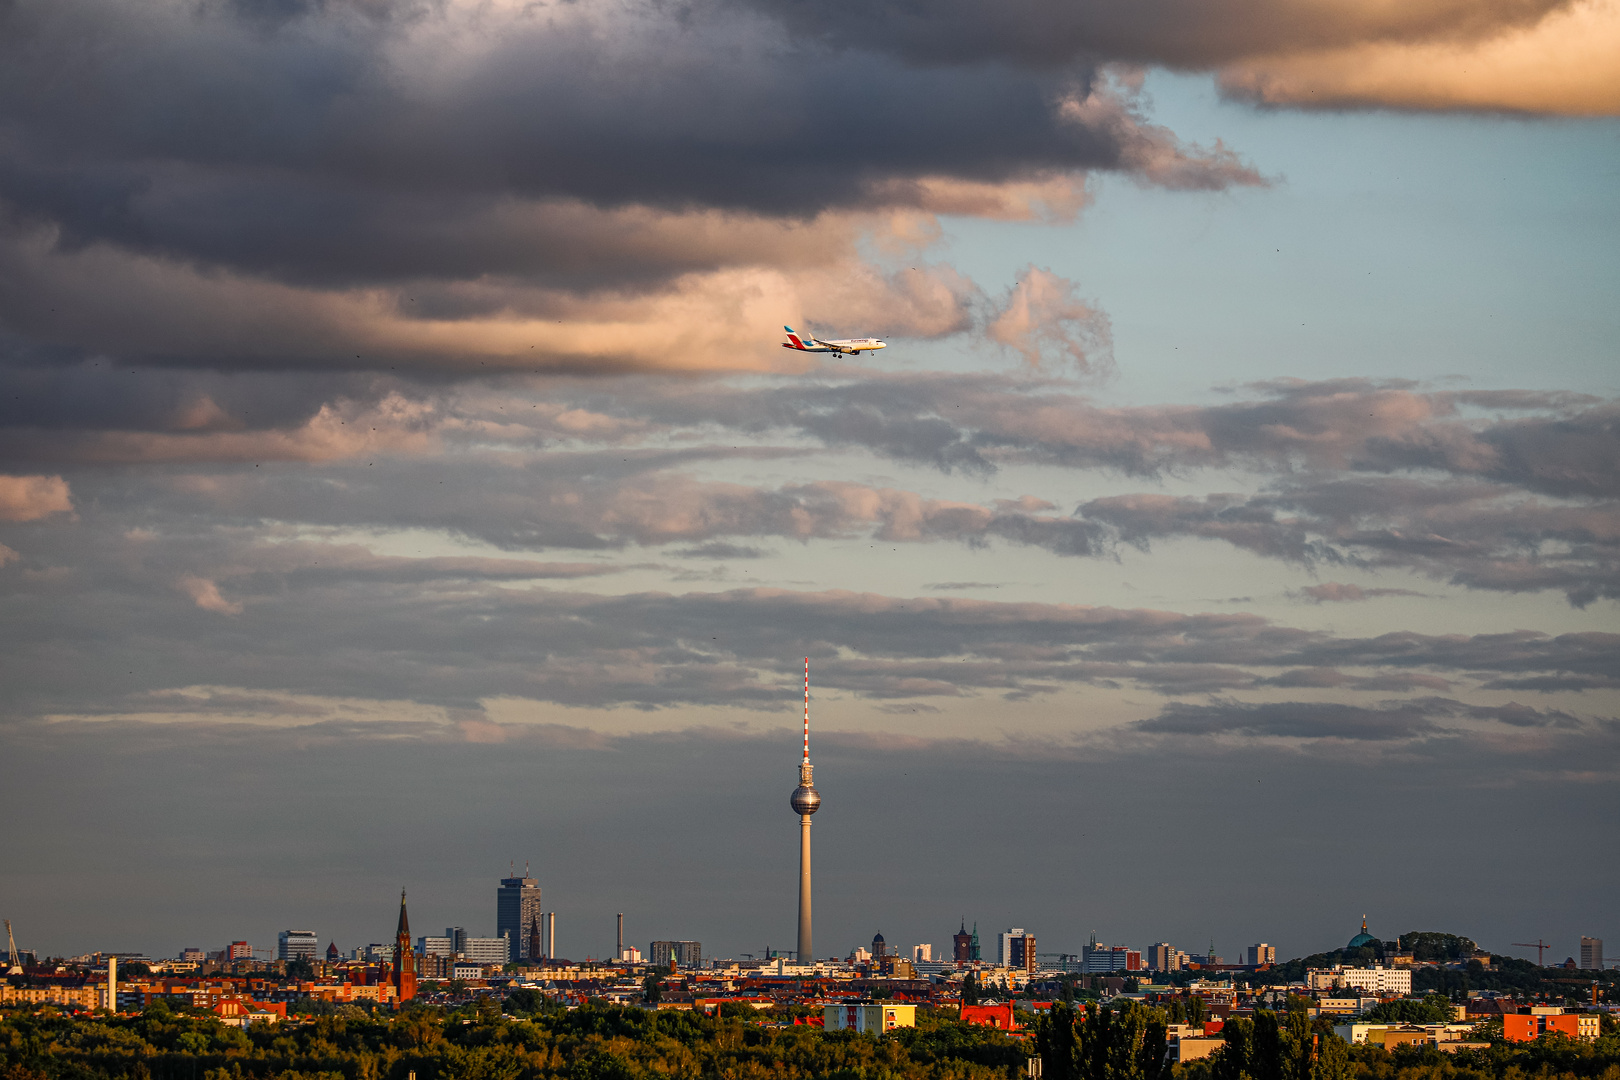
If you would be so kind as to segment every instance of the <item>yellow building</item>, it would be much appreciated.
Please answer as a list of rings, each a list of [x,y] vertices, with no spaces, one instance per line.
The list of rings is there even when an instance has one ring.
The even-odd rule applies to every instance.
[[[916,1026],[916,1006],[886,1002],[855,1001],[824,1006],[824,1027],[826,1031],[852,1030],[860,1032],[882,1033],[899,1028]]]

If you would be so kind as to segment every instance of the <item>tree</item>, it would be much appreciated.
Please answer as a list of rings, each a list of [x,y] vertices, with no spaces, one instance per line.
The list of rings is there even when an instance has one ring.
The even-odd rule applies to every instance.
[[[648,974],[643,983],[643,1001],[649,1004],[657,1004],[661,998],[661,975],[656,971]]]
[[[961,1001],[963,1006],[979,1005],[981,998],[980,988],[976,972],[969,972],[964,980],[961,993]]]
[[[1047,1080],[1161,1080],[1166,1074],[1166,1033],[1164,1013],[1132,1002],[1117,1010],[1088,1004],[1083,1011],[1056,1004],[1048,1015],[1037,1022],[1036,1041]]]

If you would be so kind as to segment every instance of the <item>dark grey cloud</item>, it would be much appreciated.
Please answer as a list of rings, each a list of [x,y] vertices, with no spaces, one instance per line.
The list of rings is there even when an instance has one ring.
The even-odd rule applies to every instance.
[[[1062,100],[1088,100],[1094,73],[1085,63],[1042,74],[991,62],[949,69],[896,65],[858,47],[830,48],[795,39],[771,19],[730,11],[610,3],[540,13],[428,4],[395,18],[365,18],[351,4],[310,5],[268,25],[227,4],[159,5],[137,11],[97,0],[45,4],[23,0],[2,12],[0,96],[12,135],[0,167],[0,194],[22,220],[49,221],[66,247],[102,242],[295,280],[334,283],[508,275],[528,279],[635,279],[661,256],[665,275],[704,266],[705,254],[596,248],[572,214],[524,215],[524,205],[558,199],[594,206],[721,207],[797,217],[829,208],[911,203],[904,182],[938,175],[992,183],[1089,168],[1149,169],[1144,152],[1180,154],[1173,137],[1112,104],[1065,114]],[[1190,187],[1257,182],[1254,172],[1232,160],[1183,155]],[[74,71],[71,91],[54,74]]]
[[[1247,703],[1223,700],[1208,704],[1170,703],[1155,717],[1135,723],[1134,728],[1145,733],[1187,736],[1231,735],[1301,739],[1327,739],[1363,742],[1400,741],[1435,737],[1456,738],[1463,734],[1457,720],[1489,720],[1517,728],[1578,727],[1581,721],[1564,711],[1538,709],[1517,704],[1502,706],[1476,706],[1445,698],[1428,698],[1365,706],[1336,702]]]

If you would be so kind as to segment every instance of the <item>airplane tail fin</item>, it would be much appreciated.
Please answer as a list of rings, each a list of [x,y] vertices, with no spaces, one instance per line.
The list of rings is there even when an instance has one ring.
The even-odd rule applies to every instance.
[[[783,326],[791,343],[783,343],[783,347],[792,348],[802,351],[806,350],[806,342],[789,326]]]

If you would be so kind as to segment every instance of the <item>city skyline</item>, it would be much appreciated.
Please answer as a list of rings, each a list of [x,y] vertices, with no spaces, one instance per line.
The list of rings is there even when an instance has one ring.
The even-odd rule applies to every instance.
[[[33,949],[218,943],[292,927],[388,941],[379,900],[407,886],[420,923],[492,930],[491,867],[531,859],[564,953],[610,951],[619,910],[630,942],[693,939],[722,954],[795,949],[797,865],[783,804],[805,660],[816,668],[815,942],[941,942],[965,912],[992,935],[1022,925],[1055,952],[1088,939],[1309,952],[1370,911],[1383,931],[1450,930],[1489,945],[1606,935],[1620,867],[1589,855],[1620,811],[1620,94],[1613,75],[1620,7],[1608,0],[1406,6],[1347,0],[1149,5],[953,1],[913,21],[891,3],[444,0],[11,0],[0,4],[0,813],[0,907]],[[781,349],[781,327],[886,346],[858,357]]]

